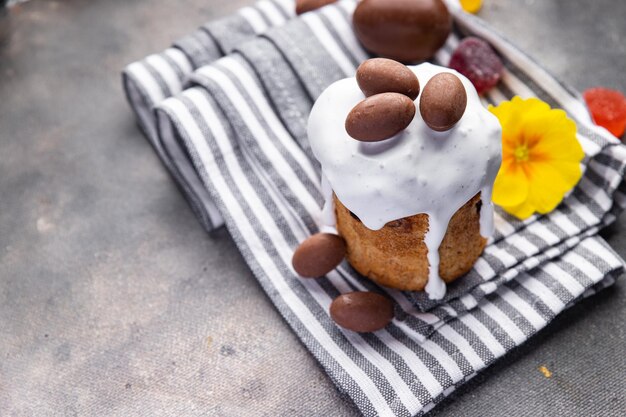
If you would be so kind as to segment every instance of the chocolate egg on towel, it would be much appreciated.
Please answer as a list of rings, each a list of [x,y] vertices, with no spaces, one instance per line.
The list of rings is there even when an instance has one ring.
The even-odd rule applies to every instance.
[[[307,278],[315,278],[323,276],[334,269],[344,258],[346,251],[345,241],[338,235],[326,233],[318,233],[311,236],[301,243],[296,250],[292,258],[292,265],[295,271],[301,276]]]
[[[356,332],[371,332],[379,330],[385,327],[394,318],[393,304],[390,299],[377,293],[357,291],[349,293],[343,294],[334,299],[330,307],[330,314],[332,319],[340,326]]]
[[[443,46],[452,28],[452,18],[443,0],[362,0],[357,6],[353,15],[353,26],[357,37],[366,49],[380,56],[397,60],[403,62],[412,62],[424,60],[431,58],[439,48]]]

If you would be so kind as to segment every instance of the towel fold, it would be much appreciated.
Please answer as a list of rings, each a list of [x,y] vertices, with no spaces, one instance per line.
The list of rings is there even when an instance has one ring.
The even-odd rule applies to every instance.
[[[210,231],[223,225],[221,216],[205,189],[198,180],[197,175],[192,175],[178,164],[172,163],[179,155],[167,155],[158,142],[153,108],[164,100],[181,92],[195,69],[212,62],[230,52],[239,45],[272,27],[281,25],[295,16],[295,0],[260,0],[252,6],[246,7],[229,16],[207,23],[189,35],[175,42],[172,47],[128,65],[122,72],[122,80],[127,99],[136,116],[139,126],[186,197],[192,209],[205,229]]]
[[[355,73],[356,66],[369,56],[355,38],[350,24],[355,1],[342,1],[267,30],[248,41],[218,42],[209,45],[230,45],[230,54],[190,73],[184,92],[155,103],[155,115],[147,111],[152,131],[149,135],[164,162],[195,190],[186,193],[202,191],[205,208],[214,203],[239,250],[278,310],[337,385],[365,415],[423,415],[465,381],[546,326],[558,314],[579,300],[609,286],[623,272],[624,262],[597,234],[599,229],[613,222],[626,205],[626,185],[623,180],[626,163],[626,149],[614,137],[592,123],[578,94],[558,81],[479,19],[463,13],[453,1],[449,2],[457,29],[433,61],[444,65],[461,37],[473,33],[489,41],[504,59],[506,68],[502,83],[485,96],[485,104],[508,100],[514,95],[539,97],[554,107],[562,107],[577,124],[579,140],[585,152],[583,179],[553,213],[519,221],[498,210],[496,217],[496,233],[471,272],[448,287],[446,298],[436,303],[420,294],[379,288],[345,263],[322,279],[302,281],[291,268],[291,256],[299,243],[318,230],[321,213],[320,170],[306,138],[306,121],[313,102],[330,83]],[[327,313],[331,301],[339,294],[356,290],[381,291],[397,301],[396,317],[387,328],[371,334],[358,334],[336,327]],[[130,66],[126,71],[127,92],[133,93],[129,83]],[[210,55],[194,60],[201,66]],[[186,38],[180,45],[195,42]]]

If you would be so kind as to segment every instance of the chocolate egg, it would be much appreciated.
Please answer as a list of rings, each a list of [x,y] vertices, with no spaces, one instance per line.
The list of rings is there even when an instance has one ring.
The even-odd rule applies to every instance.
[[[340,326],[356,332],[371,332],[379,330],[385,327],[394,318],[393,303],[389,298],[373,292],[352,292],[341,295],[333,300],[330,306],[330,314],[332,319]]]
[[[365,48],[377,55],[405,62],[411,62],[429,59],[445,42],[452,28],[452,18],[443,0],[362,0],[357,6],[353,15],[353,24],[356,35]]]
[[[420,99],[419,107],[421,116],[426,124],[432,129],[436,131],[445,131],[450,129],[460,120],[464,113],[467,103],[467,97],[465,89],[460,79],[456,75],[445,72],[436,75],[431,78],[424,87]]]
[[[319,8],[332,3],[336,2],[338,0],[296,0],[296,16]]]
[[[370,142],[380,141],[391,137],[397,134],[408,126],[411,122],[415,114],[416,110],[414,102],[410,98],[405,95],[397,93],[381,93],[369,97],[359,103],[351,110],[346,119],[345,126],[346,132],[353,138],[361,141]]]
[[[418,95],[420,88],[419,81],[413,72],[406,66],[394,60],[383,58],[374,58],[365,61],[357,68],[356,77],[357,82],[360,88],[367,97],[384,92],[394,92],[406,95],[414,101]]]
[[[292,265],[295,271],[301,276],[307,278],[315,278],[325,275],[339,265],[343,259],[346,253],[346,248],[344,240],[338,235],[326,233],[319,233],[309,237],[298,246],[292,258]]]

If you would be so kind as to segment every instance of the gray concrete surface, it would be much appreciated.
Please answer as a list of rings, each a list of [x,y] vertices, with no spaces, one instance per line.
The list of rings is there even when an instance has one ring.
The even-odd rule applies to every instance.
[[[120,87],[119,70],[127,63],[163,47],[205,21],[227,13],[250,1],[186,0],[32,1],[18,6],[0,22],[6,35],[0,46],[0,416],[116,415],[120,416],[201,415],[238,416],[357,415],[350,402],[340,395],[270,304],[224,230],[209,236],[201,229],[181,195],[134,124]],[[432,413],[437,416],[626,416],[626,362],[625,347],[626,285],[622,279],[616,286],[568,311],[531,341],[487,370]],[[626,91],[626,1],[486,0],[481,15],[575,88],[603,85]],[[625,217],[604,234],[621,255],[626,256]],[[546,365],[554,374],[545,378],[537,367]],[[581,401],[584,392],[594,400]]]

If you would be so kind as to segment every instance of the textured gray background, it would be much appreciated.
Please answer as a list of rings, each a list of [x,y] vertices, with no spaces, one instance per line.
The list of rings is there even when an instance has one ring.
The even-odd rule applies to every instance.
[[[138,132],[120,88],[119,70],[127,63],[160,49],[204,22],[252,1],[168,0],[51,1],[36,0],[20,5],[0,21],[0,416],[107,415],[211,415],[228,416],[357,415],[349,400],[343,399],[270,304],[223,229],[210,236],[203,231],[145,139]],[[626,416],[626,360],[624,328],[626,285],[622,279],[616,286],[570,310],[531,341],[496,364],[432,413],[437,416]],[[626,1],[541,0],[487,0],[480,14],[567,82],[579,89],[602,84],[626,91]],[[626,256],[625,217],[605,235],[621,255]],[[545,364],[554,374],[545,378],[537,368]]]

